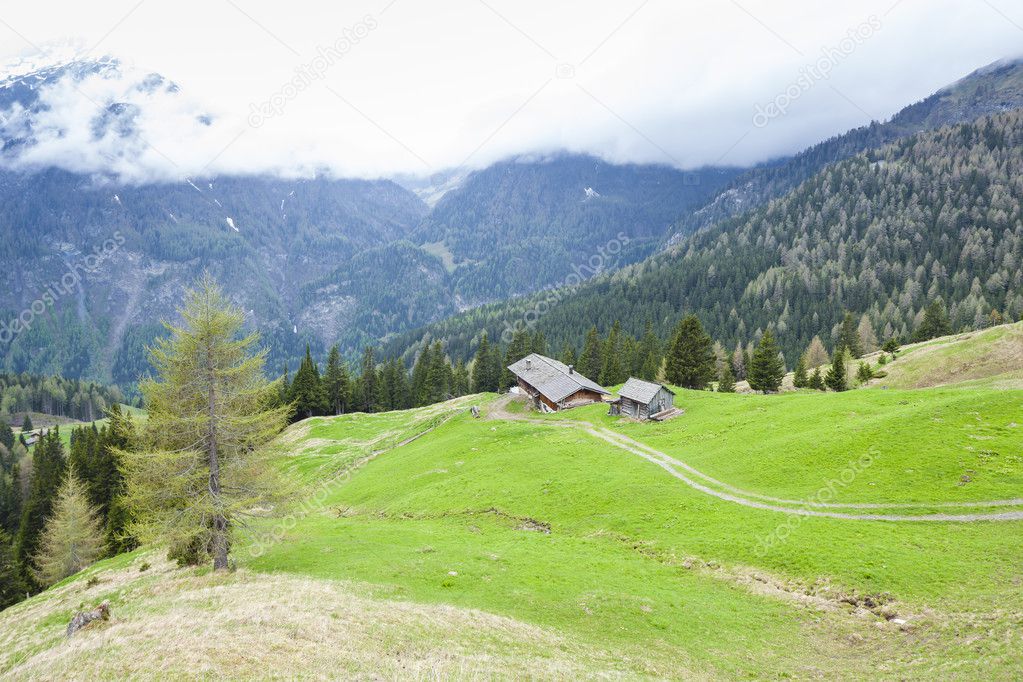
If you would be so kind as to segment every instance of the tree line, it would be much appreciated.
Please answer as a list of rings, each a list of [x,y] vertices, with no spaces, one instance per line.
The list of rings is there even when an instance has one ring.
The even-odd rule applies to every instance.
[[[93,424],[72,428],[68,447],[64,446],[59,427],[48,430],[29,452],[5,422],[0,421],[0,609],[77,572],[98,559],[132,549],[135,543],[127,532],[128,513],[124,498],[124,479],[118,455],[133,440],[136,429],[133,420],[115,403],[108,409],[106,424]]]
[[[0,414],[10,415],[25,412],[37,412],[82,421],[94,421],[103,417],[108,407],[124,401],[124,395],[117,386],[107,386],[77,379],[66,379],[60,376],[39,376],[26,373],[12,374],[0,373]]]

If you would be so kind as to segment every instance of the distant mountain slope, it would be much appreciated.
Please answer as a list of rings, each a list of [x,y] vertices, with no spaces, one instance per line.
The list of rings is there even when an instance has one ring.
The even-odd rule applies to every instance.
[[[477,171],[441,198],[415,235],[419,244],[428,244],[448,257],[454,293],[460,306],[478,304],[513,295],[527,293],[561,281],[574,272],[591,270],[590,259],[608,268],[614,264],[635,262],[653,251],[664,238],[670,225],[712,196],[739,171],[732,169],[703,169],[686,173],[666,166],[613,165],[592,157],[566,154],[538,160],[517,158]]]
[[[868,315],[879,337],[910,335],[927,303],[940,296],[949,306],[953,329],[986,326],[994,311],[1013,321],[1023,315],[1023,127],[1023,111],[1019,110],[918,135],[830,166],[770,205],[683,239],[668,252],[564,292],[543,294],[470,312],[392,342],[395,353],[426,338],[445,339],[453,355],[466,357],[473,351],[481,328],[496,334],[524,319],[535,319],[554,349],[566,341],[580,345],[587,328],[594,324],[606,331],[616,319],[635,336],[649,318],[663,337],[682,313],[697,312],[714,337],[731,346],[747,343],[768,327],[777,332],[790,365],[815,333],[828,340],[846,310]],[[547,309],[540,301],[556,301],[543,316],[534,312]]]
[[[301,288],[362,252],[406,237],[421,219],[426,207],[412,194],[388,181],[281,180],[265,178],[228,178],[134,187],[106,183],[63,171],[51,170],[34,174],[0,174],[0,212],[7,224],[0,239],[0,320],[5,326],[22,314],[30,329],[0,337],[0,356],[5,370],[106,378],[131,384],[146,365],[142,348],[160,329],[159,320],[173,318],[183,288],[204,270],[211,271],[275,350],[275,361],[298,355],[307,342],[321,349],[359,315],[361,301],[350,304],[327,297],[317,304],[330,312],[333,326],[302,324]],[[70,287],[57,286],[71,270],[83,281],[69,280]],[[40,299],[39,311],[25,313]]]
[[[916,133],[936,129],[946,125],[973,121],[980,117],[1023,107],[1023,58],[1000,61],[980,69],[923,100],[906,107],[885,123],[874,122],[822,142],[792,157],[749,170],[735,178],[722,192],[706,205],[686,216],[673,229],[673,242],[693,231],[748,211],[782,195],[830,164]]]

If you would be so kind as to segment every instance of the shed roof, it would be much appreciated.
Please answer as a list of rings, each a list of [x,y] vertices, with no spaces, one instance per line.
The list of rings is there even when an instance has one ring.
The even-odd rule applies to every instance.
[[[513,374],[534,388],[551,401],[556,403],[581,390],[590,390],[601,394],[610,395],[608,391],[563,363],[541,355],[534,353],[507,367]]]
[[[675,396],[673,391],[660,384],[649,382],[635,378],[630,378],[619,391],[619,395],[644,405],[648,405],[662,388]]]

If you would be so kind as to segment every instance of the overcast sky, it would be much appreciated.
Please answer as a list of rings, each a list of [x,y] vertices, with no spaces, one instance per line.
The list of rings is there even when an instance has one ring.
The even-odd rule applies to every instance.
[[[112,54],[147,72],[158,70],[183,88],[174,103],[152,102],[142,125],[147,148],[128,155],[150,174],[253,171],[308,172],[323,168],[342,176],[424,174],[459,166],[477,167],[509,155],[562,149],[593,153],[615,162],[660,162],[682,167],[747,164],[798,149],[873,119],[882,119],[988,62],[1023,54],[1023,4],[1013,0],[896,0],[850,2],[767,0],[620,0],[616,2],[531,0],[393,0],[329,2],[304,0],[106,0],[102,3],[59,0],[0,7],[0,58],[6,63],[57,43],[72,42],[93,55]],[[67,145],[87,144],[87,135],[54,135],[54,147],[39,150],[39,160],[76,159],[82,170],[105,159]],[[70,87],[47,95],[67,112],[53,124],[68,127],[88,118],[88,107]],[[117,98],[116,83],[82,85],[90,99]],[[203,131],[189,127],[199,109],[214,114],[216,123]]]

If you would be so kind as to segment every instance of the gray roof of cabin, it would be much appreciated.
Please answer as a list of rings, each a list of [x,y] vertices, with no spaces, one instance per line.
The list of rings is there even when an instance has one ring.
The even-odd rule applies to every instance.
[[[619,395],[639,403],[646,405],[650,404],[656,395],[662,388],[670,393],[674,396],[674,392],[660,384],[645,381],[635,378],[630,378],[619,391]]]
[[[529,355],[508,367],[513,374],[534,388],[551,401],[556,403],[579,391],[584,389],[603,394],[610,395],[608,391],[576,371],[570,372],[568,366],[556,360],[535,353]]]

